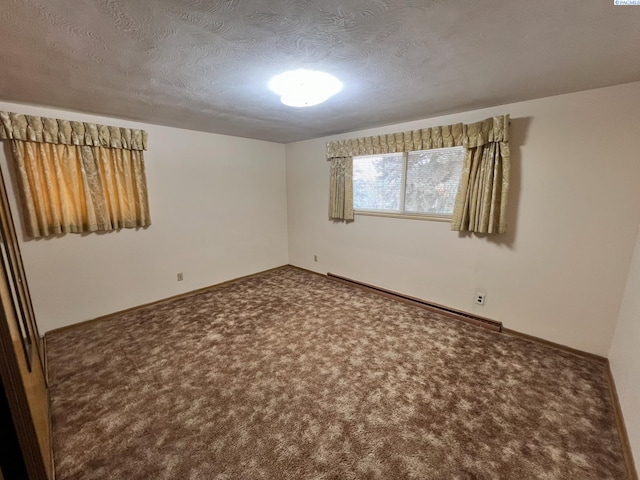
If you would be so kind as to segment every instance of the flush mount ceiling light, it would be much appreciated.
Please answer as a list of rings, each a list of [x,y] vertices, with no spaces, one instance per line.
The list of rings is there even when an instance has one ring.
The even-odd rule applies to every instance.
[[[324,72],[300,69],[292,71],[288,71],[273,77],[269,83],[269,88],[281,97],[280,99],[283,104],[294,107],[307,107],[317,105],[325,101],[342,90],[342,84],[336,77]]]

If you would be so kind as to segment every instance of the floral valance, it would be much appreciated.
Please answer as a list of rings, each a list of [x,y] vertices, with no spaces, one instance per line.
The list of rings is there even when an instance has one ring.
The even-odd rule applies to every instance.
[[[0,112],[0,140],[18,140],[42,143],[62,144],[84,146],[100,146],[110,148],[141,151],[147,149],[147,132],[143,130],[100,125],[91,123],[79,122],[5,112]]]
[[[327,159],[368,155],[393,153],[461,146],[468,148],[474,148],[490,142],[507,142],[509,115],[503,115],[486,119],[482,121],[469,124],[458,123],[450,125],[389,134],[328,142],[326,146],[327,150]]]

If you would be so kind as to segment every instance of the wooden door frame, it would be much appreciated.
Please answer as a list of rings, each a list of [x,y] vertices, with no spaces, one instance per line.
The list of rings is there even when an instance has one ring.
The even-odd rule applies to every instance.
[[[16,324],[9,319],[5,313],[5,309],[1,307],[0,312],[0,374],[4,386],[7,399],[25,463],[30,480],[49,480],[48,469],[43,459],[28,401],[25,386],[22,380],[21,371],[26,370],[26,359],[20,359],[15,350],[17,342],[22,342],[21,333],[18,329]],[[4,307],[6,300],[10,298],[4,270],[0,282],[0,294]]]
[[[53,461],[50,409],[44,358],[38,330],[29,293],[28,287],[1,167],[0,168],[0,235],[4,244],[8,263],[0,262],[0,374],[8,404],[29,480],[51,480],[55,477]],[[30,351],[26,353],[23,347],[23,333],[19,324],[21,316],[24,321],[23,327],[32,343]],[[11,161],[11,156],[7,153],[7,160]]]
[[[5,234],[6,248],[9,256],[12,269],[12,273],[16,279],[18,294],[23,315],[27,321],[27,327],[33,335],[34,338],[38,340],[39,344],[34,347],[43,370],[45,370],[46,364],[44,353],[44,348],[35,317],[27,280],[14,222],[5,184],[4,175],[0,167],[0,220],[2,228]],[[11,158],[5,147],[6,158],[9,162]],[[47,381],[46,370],[45,372],[45,380]]]

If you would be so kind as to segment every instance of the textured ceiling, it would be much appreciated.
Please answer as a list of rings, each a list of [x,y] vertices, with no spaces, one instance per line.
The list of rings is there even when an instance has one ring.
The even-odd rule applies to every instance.
[[[63,108],[197,130],[283,142],[288,142],[373,126],[640,80],[640,7],[613,5],[613,0],[413,0],[51,0],[1,0],[0,11],[0,99]],[[325,104],[305,109],[286,108],[266,86],[271,77],[285,70],[299,68],[320,69],[338,76],[345,86],[342,92]]]

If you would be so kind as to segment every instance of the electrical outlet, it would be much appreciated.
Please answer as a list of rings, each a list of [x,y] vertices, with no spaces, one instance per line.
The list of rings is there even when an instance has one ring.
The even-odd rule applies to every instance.
[[[476,292],[475,297],[475,304],[483,306],[485,302],[486,293]]]
[[[183,273],[181,272],[179,273],[177,273],[177,281],[183,281],[184,277],[183,279]]]
[[[314,262],[317,262],[318,260],[318,256],[316,255],[314,255]]]

